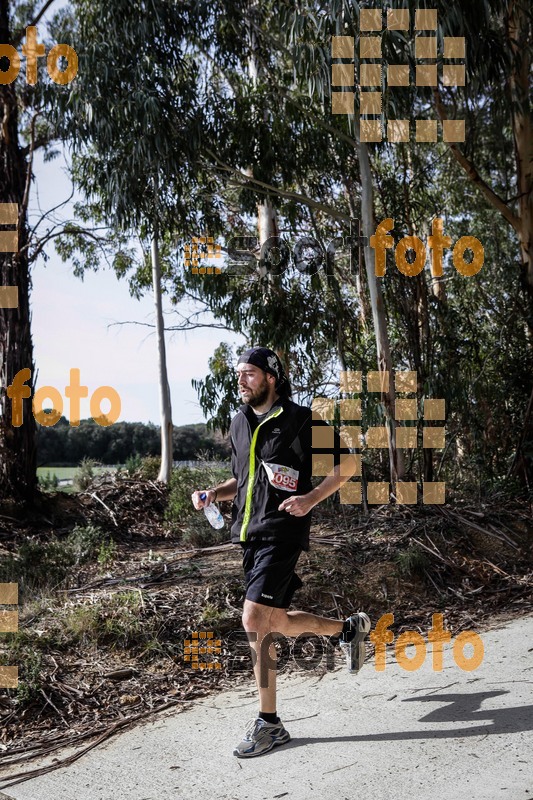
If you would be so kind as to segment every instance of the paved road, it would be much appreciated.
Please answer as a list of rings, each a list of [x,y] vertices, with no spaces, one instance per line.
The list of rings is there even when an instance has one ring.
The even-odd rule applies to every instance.
[[[5,789],[5,797],[21,800],[219,800],[307,800],[312,794],[330,800],[412,800],[528,800],[533,792],[533,615],[482,634],[486,657],[475,672],[464,672],[456,666],[450,646],[445,646],[443,672],[432,672],[430,650],[424,663],[416,672],[407,672],[390,658],[384,672],[377,672],[372,659],[356,677],[339,667],[321,678],[281,675],[278,709],[293,741],[260,758],[240,761],[232,756],[232,748],[257,710],[255,695],[245,687],[198,702],[187,712],[170,714],[111,739],[67,768],[61,768],[39,778]]]

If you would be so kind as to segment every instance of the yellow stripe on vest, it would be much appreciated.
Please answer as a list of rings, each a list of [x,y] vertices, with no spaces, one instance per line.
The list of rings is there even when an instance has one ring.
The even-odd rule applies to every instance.
[[[246,541],[246,534],[252,511],[253,488],[255,476],[255,448],[258,434],[261,426],[271,419],[278,416],[282,413],[283,408],[279,407],[276,411],[259,424],[253,434],[250,446],[249,465],[249,474],[246,495],[245,507],[243,521],[241,528],[240,537],[241,542]]]

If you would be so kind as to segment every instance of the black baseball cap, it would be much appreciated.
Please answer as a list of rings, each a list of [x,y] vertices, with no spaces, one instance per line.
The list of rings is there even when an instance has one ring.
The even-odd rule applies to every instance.
[[[282,378],[286,378],[280,359],[275,352],[268,348],[262,347],[254,347],[245,351],[239,358],[237,364],[248,363],[253,365],[274,376],[279,382]]]

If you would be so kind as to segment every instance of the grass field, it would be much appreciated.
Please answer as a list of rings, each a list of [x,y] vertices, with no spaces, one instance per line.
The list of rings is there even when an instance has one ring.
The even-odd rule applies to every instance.
[[[50,467],[44,466],[38,468],[37,471],[38,478],[45,478],[48,474],[51,478],[55,474],[59,480],[66,479],[72,479],[78,470],[78,467]],[[94,467],[95,474],[99,474],[116,469],[117,467],[105,466]]]

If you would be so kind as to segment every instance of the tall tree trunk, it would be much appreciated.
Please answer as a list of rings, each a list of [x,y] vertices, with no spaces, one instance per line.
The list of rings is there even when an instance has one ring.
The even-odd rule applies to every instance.
[[[412,348],[413,366],[417,374],[417,396],[422,397],[423,388],[430,374],[431,366],[431,351],[432,347],[429,315],[428,290],[426,279],[426,269],[420,273],[410,277],[407,291],[410,299],[410,314],[406,314],[406,325],[410,327],[409,335],[413,344]],[[403,162],[403,188],[405,215],[409,236],[416,236],[418,232],[411,213],[412,203],[410,188],[413,172],[411,150],[402,144],[401,151]],[[433,448],[422,448],[422,476],[424,482],[431,482],[433,478]]]
[[[250,51],[248,62],[248,74],[254,88],[256,88],[261,76],[261,64],[259,50],[258,30],[260,26],[260,0],[250,0],[248,12],[248,32]],[[277,212],[268,196],[257,203],[258,232],[260,250],[268,239],[279,235]],[[259,261],[259,273],[262,278],[266,277],[268,273],[267,266]],[[253,170],[250,166],[246,172],[253,177]],[[266,110],[263,110],[263,119],[266,120]]]
[[[528,292],[533,307],[533,153],[530,109],[531,35],[530,6],[523,0],[514,0],[510,4],[510,11],[508,21],[508,37],[513,56],[513,64],[510,76],[511,102],[511,118],[514,137],[520,224],[519,234],[523,275],[523,284]]]
[[[359,305],[360,323],[362,329],[366,330],[370,322],[371,310],[368,300],[368,295],[366,289],[366,285],[362,269],[362,262],[360,242],[358,241],[357,246],[352,246],[351,260],[357,258],[358,262],[355,272],[355,287]],[[348,177],[343,180],[351,218],[353,220],[358,219],[358,215],[355,204],[352,179]]]
[[[512,475],[519,478],[524,486],[530,491],[531,487],[531,477],[533,474],[533,458],[531,455],[531,444],[533,441],[533,390],[532,390],[526,412],[519,441],[516,449],[514,458],[508,473],[508,477]]]
[[[277,213],[269,198],[266,198],[257,204],[259,242],[261,249],[264,244],[270,238],[279,236],[279,231]],[[261,274],[266,274],[267,270],[266,265],[261,264],[260,268],[265,271]]]
[[[18,286],[18,308],[0,308],[0,499],[14,499],[31,501],[35,494],[37,485],[35,436],[36,426],[29,400],[24,403],[24,414],[22,426],[14,427],[12,423],[12,400],[6,396],[6,388],[20,370],[29,368],[32,376],[27,383],[33,395],[35,375],[30,320],[29,298],[31,282],[26,244],[28,240],[26,186],[28,167],[19,145],[17,101],[15,83],[0,85],[0,203],[15,203],[18,208],[18,250],[14,253],[0,252],[0,286]],[[8,0],[0,0],[0,43],[10,43],[11,37]]]
[[[154,298],[156,310],[156,326],[158,350],[159,383],[160,399],[161,433],[161,465],[158,480],[167,483],[170,478],[173,460],[173,431],[170,390],[168,381],[166,355],[163,312],[162,307],[161,277],[157,229],[153,234],[151,246],[152,271]]]
[[[376,340],[378,367],[379,371],[388,371],[390,377],[389,390],[383,394],[386,415],[391,433],[389,448],[390,474],[394,490],[394,483],[403,478],[403,460],[402,453],[396,449],[396,426],[394,410],[395,402],[395,395],[390,347],[381,285],[375,273],[375,264],[374,251],[370,246],[370,237],[375,233],[376,227],[374,215],[372,176],[367,144],[360,141],[358,146],[361,180],[361,210],[363,234],[366,238],[367,243],[364,248],[366,272]]]

